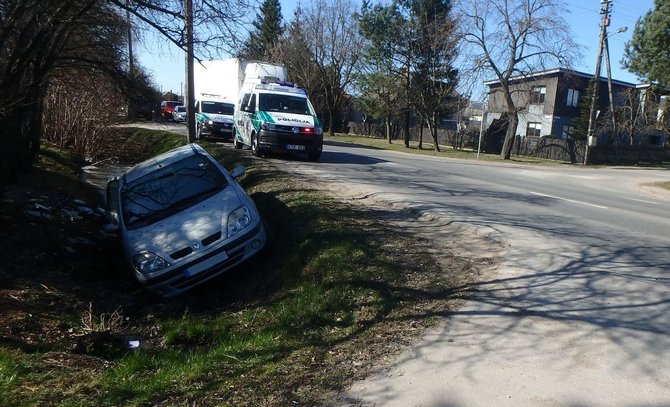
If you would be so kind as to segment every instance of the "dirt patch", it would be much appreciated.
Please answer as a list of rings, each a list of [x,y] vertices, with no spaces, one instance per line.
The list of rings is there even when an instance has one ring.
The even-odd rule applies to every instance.
[[[654,183],[646,183],[641,185],[640,188],[650,194],[656,197],[666,200],[670,201],[670,182],[656,182]]]

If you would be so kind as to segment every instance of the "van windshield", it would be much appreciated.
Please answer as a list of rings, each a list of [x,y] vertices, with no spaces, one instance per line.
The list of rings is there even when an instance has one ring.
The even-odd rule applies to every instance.
[[[259,111],[268,111],[290,113],[306,115],[311,115],[311,113],[307,102],[307,98],[298,96],[278,94],[261,93],[259,96]]]
[[[203,113],[207,113],[227,115],[234,115],[234,105],[229,103],[217,102],[205,101],[201,101],[201,109]]]

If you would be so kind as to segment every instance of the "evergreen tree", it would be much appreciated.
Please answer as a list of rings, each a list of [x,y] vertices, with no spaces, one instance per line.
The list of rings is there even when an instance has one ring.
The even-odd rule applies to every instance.
[[[250,34],[242,49],[238,54],[238,57],[255,60],[264,60],[269,59],[270,52],[274,46],[278,42],[282,35],[284,30],[283,23],[283,17],[281,11],[281,6],[278,0],[266,0],[261,5],[260,12],[256,15],[256,19],[253,23],[254,29]]]
[[[623,66],[630,71],[639,75],[648,81],[655,82],[663,86],[670,86],[670,3],[666,0],[655,0],[653,9],[637,21],[632,38],[626,45],[625,55],[622,61]]]
[[[387,5],[378,4],[373,6],[364,0],[358,17],[360,33],[367,40],[361,56],[365,62],[358,76],[358,83],[361,93],[358,103],[366,115],[383,119],[386,126],[386,137],[390,144],[392,139],[392,123],[399,114],[406,100],[405,78],[407,74],[407,67],[405,61],[408,60],[406,35],[407,19],[402,15],[397,1]]]
[[[458,72],[452,65],[457,55],[457,37],[455,33],[455,23],[451,15],[451,0],[406,0],[410,11],[413,36],[412,40],[413,58],[415,66],[414,88],[415,94],[415,108],[419,114],[429,127],[433,141],[435,150],[439,151],[437,131],[441,116],[454,112],[457,108],[458,95],[455,90],[458,82]]]
[[[578,116],[577,114],[575,133],[571,136],[578,141],[585,141],[588,131],[590,116],[590,108],[594,90],[594,81],[591,80],[583,95],[580,98],[578,104]]]

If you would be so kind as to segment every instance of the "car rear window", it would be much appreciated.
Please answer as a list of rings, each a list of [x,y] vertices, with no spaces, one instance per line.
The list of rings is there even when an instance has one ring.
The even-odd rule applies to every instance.
[[[195,155],[172,164],[160,168],[130,183],[123,188],[121,195],[121,203],[124,221],[129,229],[145,226],[160,220],[164,219],[212,196],[225,188],[228,184],[227,180],[218,167],[206,157],[201,155]]]

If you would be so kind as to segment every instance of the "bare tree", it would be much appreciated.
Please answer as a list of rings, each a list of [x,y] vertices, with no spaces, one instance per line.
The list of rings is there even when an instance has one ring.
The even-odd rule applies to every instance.
[[[509,122],[501,154],[502,159],[509,159],[514,138],[517,129],[519,107],[515,105],[509,83],[512,78],[523,77],[535,71],[555,67],[570,68],[574,60],[578,57],[580,47],[575,43],[564,18],[568,13],[562,0],[458,0],[461,25],[461,37],[465,43],[472,46],[472,54],[463,59],[473,61],[469,69],[474,73],[493,76],[500,84],[509,118]]]
[[[43,111],[47,90],[56,72],[75,68],[80,76],[91,72],[104,73],[122,87],[126,73],[126,50],[118,40],[127,38],[128,13],[136,16],[135,20],[159,33],[168,41],[183,49],[188,45],[185,39],[183,0],[0,0],[0,87],[3,91],[3,97],[0,101],[0,142],[4,146],[0,151],[0,194],[6,183],[13,181],[18,173],[30,167],[39,150],[43,129]],[[241,27],[246,21],[249,5],[245,0],[231,0],[219,2],[195,0],[194,17],[197,24],[194,44],[204,57],[232,50]]]
[[[320,84],[324,97],[323,103],[326,108],[328,131],[333,136],[336,126],[334,120],[336,111],[344,105],[348,98],[345,89],[350,86],[354,78],[355,68],[359,61],[362,47],[362,41],[354,15],[356,10],[354,4],[351,0],[314,0],[304,11],[304,18],[303,28],[305,44],[310,54],[310,60],[317,69]]]
[[[307,41],[307,37],[304,10],[299,6],[294,10],[294,15],[291,21],[275,46],[270,49],[269,56],[270,60],[282,63],[286,66],[288,74],[288,79],[295,82],[307,91],[315,108],[319,112],[325,110],[325,105],[322,101],[326,98],[322,88],[318,68],[312,60],[312,54]]]

